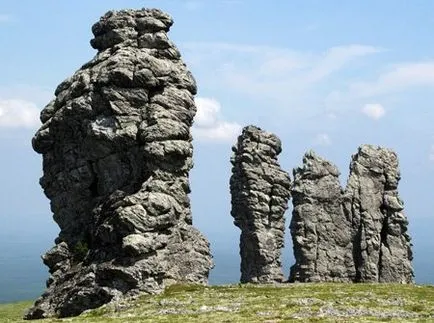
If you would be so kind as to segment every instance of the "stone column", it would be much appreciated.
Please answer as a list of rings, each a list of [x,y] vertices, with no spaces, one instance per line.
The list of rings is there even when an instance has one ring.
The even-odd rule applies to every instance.
[[[281,151],[281,142],[276,135],[266,132],[255,126],[246,126],[233,149],[234,154],[231,160],[233,167],[230,182],[230,189],[232,197],[232,207],[231,214],[234,219],[234,224],[241,229],[240,245],[241,267],[241,282],[265,283],[282,282],[283,278],[281,266],[281,252],[284,245],[285,222],[284,215],[290,196],[290,179],[288,174],[280,168],[277,158]]]

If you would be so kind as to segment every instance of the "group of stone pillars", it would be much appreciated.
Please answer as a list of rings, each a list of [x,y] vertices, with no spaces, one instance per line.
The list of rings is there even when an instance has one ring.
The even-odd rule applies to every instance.
[[[352,158],[347,186],[344,190],[339,183],[340,173],[336,166],[318,156],[312,151],[305,154],[302,166],[293,170],[293,183],[288,173],[281,169],[277,158],[281,151],[281,142],[277,136],[254,126],[246,126],[233,149],[231,185],[233,223],[241,229],[240,245],[241,267],[241,283],[270,283],[286,281],[282,272],[281,252],[284,245],[285,225],[284,213],[292,196],[293,209],[290,229],[292,237],[295,263],[291,268],[288,282],[384,282],[413,283],[411,239],[407,231],[408,221],[403,212],[403,204],[398,194],[398,184],[400,177],[397,155],[389,149],[363,144]]]

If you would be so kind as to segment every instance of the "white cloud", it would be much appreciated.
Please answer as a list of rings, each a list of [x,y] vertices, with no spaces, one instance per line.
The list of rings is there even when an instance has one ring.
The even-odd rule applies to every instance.
[[[192,131],[195,139],[206,141],[234,141],[240,133],[242,127],[237,123],[222,120],[221,109],[221,105],[216,99],[197,97],[195,101],[197,108],[197,112],[195,117]]]
[[[432,145],[431,146],[431,147],[429,155],[429,160],[432,162],[434,162],[434,144]]]
[[[31,85],[23,84],[17,84],[19,85],[0,86],[0,99],[18,99],[35,103],[38,106],[42,107],[49,103],[54,97],[53,93],[54,91],[52,88],[35,86]]]
[[[315,31],[319,29],[319,25],[315,23],[310,23],[312,24],[307,25],[305,29],[307,31]]]
[[[258,74],[277,77],[276,76],[291,72],[293,72],[303,68],[306,68],[309,64],[306,58],[296,53],[289,52],[285,53],[275,53],[273,54],[270,52],[268,57],[261,63],[258,70]]]
[[[422,63],[409,63],[396,65],[392,70],[382,74],[373,82],[364,82],[352,84],[350,87],[350,94],[359,97],[369,97],[377,95],[399,91],[404,88],[419,86],[434,86],[434,62],[426,62]]]
[[[384,108],[381,104],[375,103],[371,104],[367,104],[362,107],[362,112],[367,116],[372,119],[377,120],[381,118],[385,115],[386,112]]]
[[[322,53],[315,53],[274,47],[225,43],[203,43],[183,43],[183,49],[187,62],[195,70],[200,72],[195,74],[208,82],[208,86],[229,88],[239,93],[246,94],[252,99],[273,100],[276,106],[283,108],[290,106],[294,109],[305,110],[301,105],[307,104],[306,99],[312,100],[312,87],[322,84],[332,75],[345,68],[354,60],[364,56],[381,52],[384,49],[356,44],[352,45],[331,47]],[[309,106],[317,106],[320,104],[309,102]]]
[[[235,65],[230,63],[237,62],[236,66],[242,66],[247,64],[251,71],[251,63],[258,63],[259,68],[254,71],[262,73],[269,67],[280,76],[282,66],[285,71],[292,71],[304,68],[313,75],[308,78],[309,82],[312,78],[316,79],[327,76],[333,72],[343,68],[347,63],[356,58],[385,51],[382,48],[355,44],[351,45],[331,47],[322,53],[315,53],[292,50],[287,48],[282,48],[267,46],[239,44],[215,42],[190,42],[182,44],[185,49],[194,52],[194,60],[199,59],[200,61],[218,59],[220,66],[225,65]]]
[[[35,128],[40,124],[39,117],[40,111],[37,106],[33,103],[28,101],[16,99],[2,100],[0,98],[0,128]]]
[[[206,2],[208,1],[200,0],[190,0],[183,2],[184,8],[190,11],[195,11],[201,8],[208,3]],[[233,5],[241,3],[241,1],[239,0],[220,0],[216,1],[217,6],[218,5],[222,5],[226,6]],[[178,2],[179,0],[178,1],[174,1],[174,2]]]
[[[356,45],[339,46],[330,48],[318,59],[316,64],[313,67],[308,78],[308,82],[316,82],[323,79],[328,76],[342,69],[350,62],[357,58],[372,54],[378,53],[384,51],[384,49],[375,47],[355,44]]]
[[[330,47],[322,52],[293,50],[289,48],[212,42],[182,43],[184,56],[202,87],[213,89],[221,89],[246,103],[246,107],[241,107],[232,113],[237,120],[259,120],[261,114],[272,116],[268,120],[278,127],[285,127],[284,123],[296,126],[303,122],[312,125],[328,122],[338,126],[337,121],[343,115],[355,119],[360,111],[374,120],[383,119],[389,111],[393,111],[402,98],[401,94],[411,87],[434,86],[434,61],[414,62],[383,66],[377,60],[369,66],[363,63],[367,57],[388,51],[381,47],[357,44]],[[400,97],[387,98],[381,95],[398,92]],[[383,106],[373,105],[380,102],[386,106],[386,111]]]
[[[12,21],[12,16],[5,14],[0,14],[0,23],[4,23]]]
[[[194,11],[200,9],[200,8],[202,5],[203,4],[199,1],[192,0],[184,2],[184,4],[185,8],[190,11]]]
[[[332,109],[340,105],[347,105],[357,100],[377,97],[383,95],[393,94],[408,89],[418,87],[434,87],[434,61],[428,61],[426,62],[417,62],[396,64],[391,67],[385,72],[381,73],[377,78],[372,81],[356,82],[350,83],[348,87],[341,91],[332,91],[325,100],[326,105]]]
[[[206,141],[217,141],[215,142],[223,141],[227,141],[231,142],[235,140],[239,136],[241,132],[241,127],[239,124],[230,122],[222,122],[211,128],[207,128],[193,127],[193,136],[199,140]]]
[[[198,97],[194,100],[197,106],[197,112],[194,119],[196,127],[205,128],[209,128],[214,127],[217,122],[221,107],[220,103],[214,99],[204,98]]]
[[[332,144],[332,141],[328,134],[324,133],[320,133],[315,137],[314,142],[315,145],[324,146],[328,146]]]

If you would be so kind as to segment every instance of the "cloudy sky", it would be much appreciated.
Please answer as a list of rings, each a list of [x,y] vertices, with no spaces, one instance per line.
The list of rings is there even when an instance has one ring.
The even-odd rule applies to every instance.
[[[254,124],[277,134],[283,140],[283,151],[280,157],[281,165],[291,173],[292,168],[300,164],[304,151],[311,149],[338,165],[342,173],[341,180],[345,185],[350,158],[360,144],[367,143],[382,145],[396,150],[400,158],[402,178],[400,191],[405,203],[415,246],[416,278],[425,281],[430,280],[429,266],[434,266],[434,241],[431,237],[434,224],[434,107],[434,41],[432,41],[434,2],[427,0],[368,0],[364,1],[282,0],[267,1],[245,0],[193,0],[115,1],[1,0],[0,5],[0,182],[0,237],[15,232],[14,241],[26,240],[34,231],[49,246],[57,231],[49,210],[49,204],[38,184],[41,173],[41,158],[31,150],[30,139],[39,125],[38,114],[52,96],[56,86],[96,54],[88,43],[92,36],[90,28],[106,10],[123,8],[158,7],[173,15],[175,22],[169,35],[180,49],[184,59],[196,78],[199,90],[196,100],[198,111],[193,129],[195,152],[195,167],[191,174],[194,223],[210,238],[215,253],[238,253],[238,231],[231,222],[229,187],[231,147],[244,125]]]

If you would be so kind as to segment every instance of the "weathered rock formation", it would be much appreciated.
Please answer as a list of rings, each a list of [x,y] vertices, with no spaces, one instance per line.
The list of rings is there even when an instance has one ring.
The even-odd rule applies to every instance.
[[[231,214],[234,218],[234,224],[241,229],[240,245],[241,265],[241,282],[269,283],[284,281],[281,266],[281,250],[284,245],[285,220],[284,215],[290,195],[290,179],[288,174],[280,168],[277,158],[281,151],[281,143],[277,136],[253,126],[246,126],[238,138],[237,145],[233,147],[234,156],[230,159],[233,166],[230,182],[230,189],[232,197],[232,207]]]
[[[398,195],[398,183],[400,179],[397,155],[391,150],[364,144],[352,158],[348,183],[345,192],[341,189],[338,179],[339,173],[336,167],[312,153],[307,153],[304,158],[302,167],[294,170],[294,181],[292,191],[294,209],[290,227],[292,236],[296,263],[291,269],[290,281],[323,281],[388,282],[409,283],[413,282],[411,240],[407,230],[408,221],[403,212],[403,204]]]
[[[212,263],[208,241],[193,227],[189,198],[189,171],[193,166],[190,128],[196,111],[193,96],[196,92],[195,80],[182,61],[178,50],[166,35],[173,22],[170,16],[156,9],[109,11],[91,28],[95,37],[91,41],[92,47],[98,50],[97,55],[74,74],[58,86],[55,99],[47,105],[41,114],[42,126],[33,139],[33,148],[43,155],[43,176],[40,181],[46,195],[51,200],[51,209],[61,230],[54,247],[42,257],[51,274],[46,291],[25,317],[29,319],[56,316],[72,316],[114,300],[143,292],[154,293],[174,282],[206,283]]]
[[[352,225],[354,240],[354,259],[356,271],[356,282],[386,282],[409,283],[413,282],[411,239],[407,231],[408,220],[403,212],[403,203],[398,194],[398,186],[400,175],[397,155],[391,150],[368,145],[359,147],[358,153],[353,156],[350,168],[350,174],[345,195],[345,208]]]
[[[336,166],[321,158],[311,151],[305,154],[302,167],[294,169],[293,173],[294,179],[291,193],[294,207],[290,227],[293,243],[295,262],[290,271],[289,281],[308,282],[331,281],[349,282],[353,280],[355,275],[352,251],[352,244],[351,225],[345,216],[342,205],[342,191],[339,181],[339,172]]]

